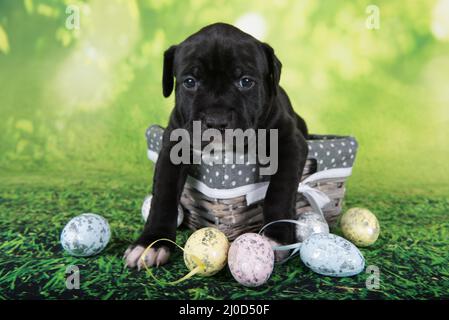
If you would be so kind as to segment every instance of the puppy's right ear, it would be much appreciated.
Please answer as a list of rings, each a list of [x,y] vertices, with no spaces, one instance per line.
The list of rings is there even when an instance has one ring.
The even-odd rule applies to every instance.
[[[270,94],[276,96],[279,90],[279,85],[282,66],[281,62],[279,60],[275,54],[273,48],[269,45],[263,42],[263,46],[267,60],[268,64],[269,71],[268,78],[269,90]]]
[[[166,50],[164,54],[163,71],[163,77],[162,81],[163,89],[163,93],[164,97],[169,97],[174,87],[174,61],[176,49],[177,46],[171,46],[170,48]]]

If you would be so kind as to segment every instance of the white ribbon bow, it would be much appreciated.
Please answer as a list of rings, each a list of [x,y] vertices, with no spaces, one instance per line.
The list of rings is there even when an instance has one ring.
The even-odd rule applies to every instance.
[[[298,192],[302,193],[304,196],[309,202],[311,206],[314,211],[320,213],[324,218],[324,215],[322,211],[322,208],[330,202],[331,200],[325,193],[320,190],[316,188],[313,188],[306,184],[300,183],[298,188]]]
[[[332,169],[321,171],[311,175],[299,184],[297,190],[298,192],[302,193],[309,202],[313,209],[323,215],[322,208],[328,204],[331,200],[326,194],[317,188],[312,188],[309,184],[316,182],[320,180],[340,178],[345,178],[351,175],[352,171],[352,168],[335,168],[337,169]],[[257,201],[264,199],[268,188],[268,184],[249,192],[246,195],[247,204],[249,205]]]

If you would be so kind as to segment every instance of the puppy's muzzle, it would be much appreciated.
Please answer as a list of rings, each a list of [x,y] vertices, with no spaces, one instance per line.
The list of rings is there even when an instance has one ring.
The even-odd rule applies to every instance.
[[[203,114],[201,118],[202,126],[203,130],[210,129],[216,129],[222,132],[226,129],[230,129],[234,127],[235,125],[233,117],[233,112],[229,111],[231,112],[222,112],[216,113],[218,112]]]

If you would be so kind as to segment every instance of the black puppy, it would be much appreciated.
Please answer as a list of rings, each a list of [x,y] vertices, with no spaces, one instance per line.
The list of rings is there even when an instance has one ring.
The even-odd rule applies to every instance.
[[[279,141],[278,148],[278,171],[271,177],[264,203],[263,211],[265,223],[281,219],[293,219],[295,211],[296,192],[307,157],[307,128],[304,120],[295,113],[285,92],[279,85],[281,65],[270,46],[228,24],[218,23],[202,29],[178,45],[170,47],[164,54],[163,83],[163,95],[168,98],[174,87],[174,78],[176,78],[175,98],[176,102],[163,137],[162,146],[155,169],[151,210],[142,234],[125,252],[126,266],[141,268],[140,258],[145,248],[152,242],[160,238],[175,240],[177,220],[177,208],[187,175],[187,164],[174,165],[170,159],[170,151],[175,142],[170,142],[170,132],[178,127],[191,130],[193,121],[200,120],[204,128],[227,129],[277,129]],[[293,224],[276,224],[266,230],[265,235],[278,243],[290,243],[294,241],[295,234]],[[173,247],[164,243],[158,243],[155,247],[150,249],[144,258],[147,265],[160,265],[166,263]]]

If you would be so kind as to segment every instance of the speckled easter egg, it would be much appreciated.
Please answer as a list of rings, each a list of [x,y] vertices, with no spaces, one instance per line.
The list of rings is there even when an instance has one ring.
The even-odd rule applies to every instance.
[[[110,232],[110,228],[107,220],[99,215],[91,213],[85,213],[71,219],[66,225],[63,230],[60,237],[61,244],[65,251],[74,256],[91,256],[99,253],[106,247],[109,241],[111,233]]]
[[[343,238],[333,234],[318,233],[312,235],[303,242],[300,251],[300,256],[303,263],[313,271],[320,274],[328,276],[338,277],[353,276],[363,271],[365,264],[365,259],[357,247],[347,240]]]
[[[192,270],[198,266],[198,260],[200,260],[204,266],[204,269],[197,274],[204,276],[210,276],[220,271],[226,264],[229,247],[229,243],[225,234],[217,229],[211,227],[207,227],[195,231],[188,239],[184,248],[184,260],[187,267]]]
[[[151,207],[152,195],[147,195],[149,196],[146,196],[142,205],[141,210],[142,217],[145,223],[147,219],[150,212]],[[184,211],[180,204],[178,207],[177,227],[178,225],[178,227],[182,224],[184,217]]]
[[[365,247],[371,245],[378,239],[380,231],[379,223],[375,215],[367,209],[361,208],[351,208],[345,213],[343,215],[340,221],[341,230],[345,238],[351,241],[356,245],[361,247]]]
[[[298,242],[302,242],[306,239],[311,235],[317,233],[329,233],[329,227],[326,221],[323,216],[319,213],[312,211],[308,211],[310,212],[305,212],[301,214],[297,220],[300,223],[296,227],[296,236]]]
[[[268,280],[274,268],[274,252],[269,242],[261,235],[254,233],[247,233],[238,237],[231,245],[228,256],[228,265],[231,272],[236,281],[245,286],[252,287],[260,286]]]

